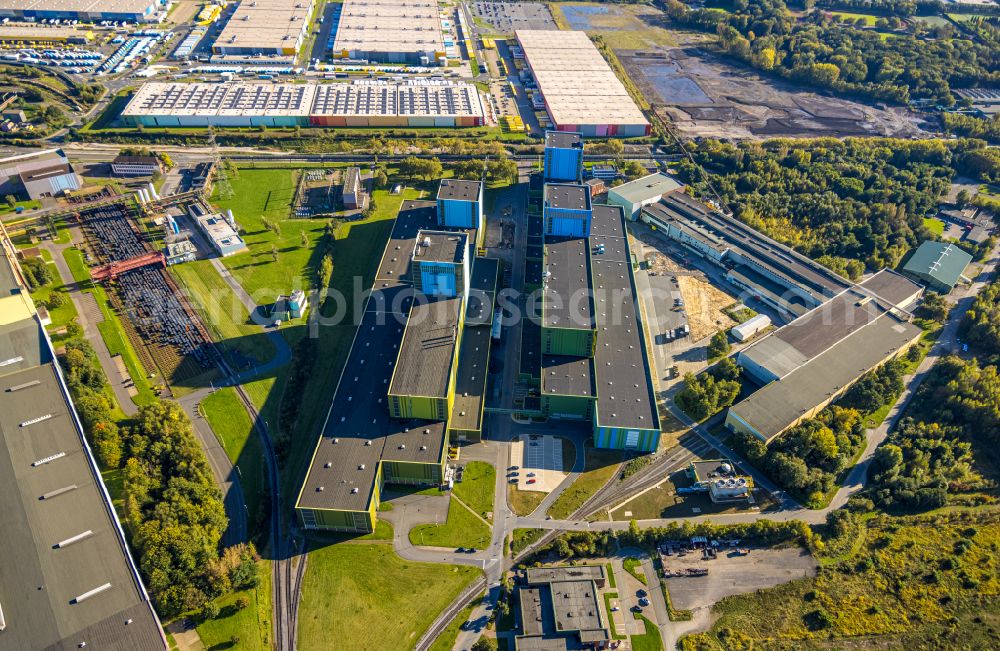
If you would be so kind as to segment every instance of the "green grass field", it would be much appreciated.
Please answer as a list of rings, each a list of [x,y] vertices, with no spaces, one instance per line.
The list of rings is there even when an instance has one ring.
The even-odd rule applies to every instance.
[[[622,459],[622,452],[617,450],[599,450],[587,447],[585,454],[585,469],[578,479],[560,495],[547,511],[555,519],[563,519],[569,516],[574,512],[592,495],[613,477]]]
[[[408,562],[398,557],[389,545],[344,543],[314,547],[310,552],[303,585],[298,624],[298,645],[304,649],[323,649],[363,637],[363,647],[370,649],[411,649],[433,620],[480,572],[472,567]]]
[[[630,642],[632,651],[663,651],[662,640],[658,628],[648,619],[644,615],[633,613],[635,618],[643,622],[645,629],[645,633],[641,635],[634,635],[630,636]]]
[[[511,535],[511,542],[510,549],[512,555],[515,555],[532,543],[541,538],[546,532],[541,529],[515,529]]]
[[[636,579],[644,585],[647,585],[647,580],[641,565],[641,561],[636,558],[630,557],[623,560],[623,568]]]
[[[240,649],[265,651],[271,649],[271,619],[272,615],[271,598],[271,570],[269,561],[260,561],[261,582],[256,588],[232,593],[215,600],[220,609],[220,615],[216,618],[199,623],[196,628],[202,642],[207,649]],[[241,596],[249,600],[249,605],[242,610],[237,607],[236,602]]]
[[[250,315],[235,293],[208,260],[200,260],[170,267],[171,271],[188,292],[192,303],[215,338],[224,348],[238,350],[241,355],[254,358],[261,363],[268,361],[275,353],[275,349],[259,326],[250,322]]]
[[[410,530],[409,537],[411,544],[423,546],[448,547],[453,548],[462,547],[485,548],[490,543],[490,528],[466,508],[454,499],[450,499],[447,518],[447,522],[442,524],[429,524],[419,525]],[[433,488],[421,492],[428,494],[438,494],[437,489]]]
[[[489,520],[493,511],[493,504],[496,473],[492,465],[481,461],[472,461],[466,464],[462,482],[454,485],[454,492],[456,496],[478,513],[484,519]]]
[[[871,27],[875,26],[878,17],[870,14],[836,11],[832,12],[832,14],[843,20],[857,21],[859,19],[863,20],[865,26]]]
[[[540,491],[532,491],[520,490],[515,484],[508,484],[508,504],[513,511],[518,515],[524,516],[529,515],[541,504],[547,494]]]
[[[934,237],[942,237],[945,227],[945,223],[940,219],[932,217],[923,218],[923,224]]]
[[[468,620],[474,608],[480,604],[485,594],[483,593],[462,610],[436,639],[430,647],[430,651],[451,651],[458,637],[460,631],[460,627]]]
[[[261,500],[267,489],[266,471],[260,441],[253,429],[249,415],[232,387],[226,387],[216,391],[201,401],[200,409],[221,442],[230,460],[239,470],[239,476],[249,516],[248,522],[251,528],[256,519]]]

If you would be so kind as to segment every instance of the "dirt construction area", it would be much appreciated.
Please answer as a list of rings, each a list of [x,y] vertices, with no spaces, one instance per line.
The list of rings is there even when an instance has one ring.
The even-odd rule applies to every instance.
[[[651,274],[676,276],[683,301],[692,340],[699,341],[721,329],[727,329],[736,323],[721,311],[737,302],[736,298],[709,283],[701,272],[684,268],[674,260],[658,252],[650,252],[645,256]]]
[[[798,547],[784,549],[751,549],[749,555],[741,555],[734,550],[720,550],[717,558],[713,560],[703,560],[701,553],[689,553],[684,556],[666,556],[665,571],[683,571],[690,568],[701,568],[710,570],[708,576],[668,578],[666,582],[673,606],[678,609],[693,610],[710,607],[725,597],[768,588],[801,578],[816,576],[816,562],[808,552]]]
[[[782,137],[908,136],[921,134],[920,121],[905,109],[882,109],[846,99],[808,91],[789,82],[761,76],[751,68],[733,63],[695,44],[683,46],[616,52],[632,79],[658,112],[684,137],[705,137],[755,139]],[[694,44],[695,35],[680,34],[691,38]]]

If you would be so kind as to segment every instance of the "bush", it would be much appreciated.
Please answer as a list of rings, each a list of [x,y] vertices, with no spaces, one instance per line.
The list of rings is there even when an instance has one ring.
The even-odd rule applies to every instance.
[[[201,610],[201,617],[202,621],[206,621],[217,618],[220,613],[220,607],[213,601],[208,601]]]

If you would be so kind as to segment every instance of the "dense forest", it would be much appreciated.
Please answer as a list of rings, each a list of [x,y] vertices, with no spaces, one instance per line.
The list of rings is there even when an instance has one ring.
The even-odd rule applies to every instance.
[[[842,94],[856,94],[888,102],[903,103],[922,98],[947,107],[955,103],[951,89],[991,85],[1000,82],[1000,51],[989,38],[994,33],[991,19],[975,26],[988,34],[977,39],[959,37],[952,26],[927,30],[914,26],[910,32],[888,29],[901,26],[883,18],[882,30],[860,28],[842,24],[838,18],[825,11],[811,11],[800,18],[791,14],[781,0],[722,0],[705,9],[691,9],[678,0],[665,0],[664,7],[669,18],[679,24],[717,33],[722,50],[759,70]]]
[[[1000,441],[1000,380],[995,366],[949,357],[938,363],[927,380],[922,383],[905,418],[884,445],[877,450],[869,470],[871,483],[869,491],[875,504],[883,508],[906,509],[932,509],[952,502],[979,503],[996,500],[979,492],[993,486],[993,482],[983,477],[974,461],[973,453],[993,450]]]
[[[863,269],[858,262],[872,269],[895,266],[909,249],[930,236],[923,226],[923,217],[935,213],[959,165],[965,170],[1000,175],[1000,164],[995,167],[980,141],[922,141],[850,138],[846,139],[782,140],[733,144],[707,139],[689,146],[694,160],[680,163],[680,173],[700,196],[712,197],[714,189],[739,219],[847,276],[857,277]]]
[[[962,338],[979,353],[983,354],[995,360],[1000,356],[1000,281],[995,281],[980,292],[970,309],[964,314],[959,326],[959,333]]]
[[[813,508],[818,508],[825,504],[836,485],[837,475],[851,465],[865,443],[863,414],[874,412],[884,405],[894,402],[902,390],[905,364],[898,360],[893,360],[861,377],[836,404],[828,407],[813,417],[790,429],[768,445],[749,434],[734,434],[732,441],[733,447],[782,487]]]
[[[974,116],[950,112],[942,114],[943,125],[949,134],[967,137],[982,139],[994,145],[1000,144],[1000,114],[991,119],[979,118]]]
[[[812,508],[818,508],[826,503],[828,495],[835,486],[837,474],[847,466],[864,445],[864,430],[860,413],[853,409],[831,406],[787,431],[769,445],[748,434],[735,434],[731,440],[733,447],[778,484]]]

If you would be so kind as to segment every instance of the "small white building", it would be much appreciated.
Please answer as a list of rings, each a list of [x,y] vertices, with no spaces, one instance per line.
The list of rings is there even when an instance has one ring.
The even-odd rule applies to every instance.
[[[655,173],[609,189],[607,202],[612,205],[622,206],[629,220],[636,220],[642,207],[657,203],[664,194],[680,189],[684,186],[673,178],[661,173]]]
[[[730,332],[737,341],[743,342],[751,338],[771,326],[772,322],[768,316],[762,314],[758,314],[750,319],[733,327]]]

